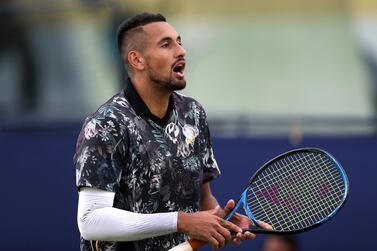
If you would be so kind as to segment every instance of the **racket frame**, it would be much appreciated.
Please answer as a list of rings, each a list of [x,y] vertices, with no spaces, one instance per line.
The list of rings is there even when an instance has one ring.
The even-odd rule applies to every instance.
[[[255,233],[264,233],[281,235],[301,233],[302,232],[308,231],[319,226],[334,217],[344,205],[347,200],[349,192],[349,182],[346,174],[343,168],[339,162],[328,152],[318,148],[306,147],[292,150],[281,154],[272,159],[267,162],[257,170],[249,181],[246,187],[242,193],[236,205],[231,212],[224,217],[225,220],[230,220],[240,207],[242,206],[249,219],[253,221],[253,222],[256,227],[249,229],[244,229],[244,232],[249,231]],[[252,183],[258,176],[262,172],[272,163],[280,160],[293,153],[297,154],[300,153],[304,153],[308,153],[306,152],[320,153],[325,155],[330,158],[335,165],[341,175],[343,182],[345,186],[345,191],[341,202],[338,207],[331,212],[328,216],[322,219],[310,226],[301,229],[286,231],[288,230],[283,231],[267,230],[261,227],[258,222],[249,206],[246,202],[247,192],[249,187]]]

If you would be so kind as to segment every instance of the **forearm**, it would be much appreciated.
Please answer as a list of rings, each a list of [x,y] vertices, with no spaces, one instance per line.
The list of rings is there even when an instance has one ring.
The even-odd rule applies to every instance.
[[[175,212],[170,213],[144,214],[135,213],[111,207],[112,206],[114,194],[112,193],[90,189],[88,190],[80,191],[79,196],[78,219],[78,225],[80,232],[84,239],[92,240],[115,241],[133,241],[172,233],[177,231],[177,213]]]
[[[219,205],[218,201],[216,199],[213,195],[209,196],[205,197],[207,198],[202,198],[201,202],[200,203],[200,210],[203,211],[212,209]]]
[[[200,202],[200,209],[201,211],[213,209],[220,204],[218,202],[217,200],[213,195],[210,189],[209,183],[206,183],[202,185],[201,199]]]

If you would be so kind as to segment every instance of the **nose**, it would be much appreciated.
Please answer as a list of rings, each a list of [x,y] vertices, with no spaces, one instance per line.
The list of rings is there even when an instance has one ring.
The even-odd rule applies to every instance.
[[[186,51],[183,47],[182,45],[177,43],[177,57],[185,57],[186,53]]]

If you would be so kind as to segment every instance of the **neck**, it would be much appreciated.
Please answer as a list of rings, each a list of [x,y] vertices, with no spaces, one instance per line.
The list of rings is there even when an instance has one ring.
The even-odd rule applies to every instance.
[[[168,110],[169,100],[170,96],[172,92],[171,91],[161,90],[159,87],[158,89],[156,84],[151,82],[147,79],[135,76],[131,80],[137,92],[152,114],[162,119],[166,114]]]

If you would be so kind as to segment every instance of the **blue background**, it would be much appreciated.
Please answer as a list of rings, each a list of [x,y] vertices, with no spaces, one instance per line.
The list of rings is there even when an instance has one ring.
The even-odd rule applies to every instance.
[[[75,186],[75,172],[72,162],[76,141],[81,125],[77,123],[17,126],[9,125],[0,127],[1,178],[0,187],[3,202],[1,206],[0,250],[15,251],[29,250],[48,251],[79,250],[79,235],[76,223],[77,192]],[[229,198],[237,199],[252,174],[268,160],[281,153],[294,148],[311,146],[325,149],[334,155],[344,167],[349,177],[350,185],[350,197],[345,206],[335,218],[318,228],[298,236],[302,250],[312,251],[317,250],[327,251],[340,250],[370,250],[375,248],[374,240],[376,231],[377,219],[375,213],[377,209],[377,190],[375,186],[375,178],[377,174],[376,160],[377,136],[337,136],[305,137],[301,145],[293,147],[287,137],[262,138],[223,138],[214,136],[213,143],[216,157],[223,175],[212,183],[212,191],[223,206]],[[260,234],[255,241],[244,242],[241,247],[229,246],[224,250],[260,250],[263,238]],[[211,250],[208,246],[202,250]]]

